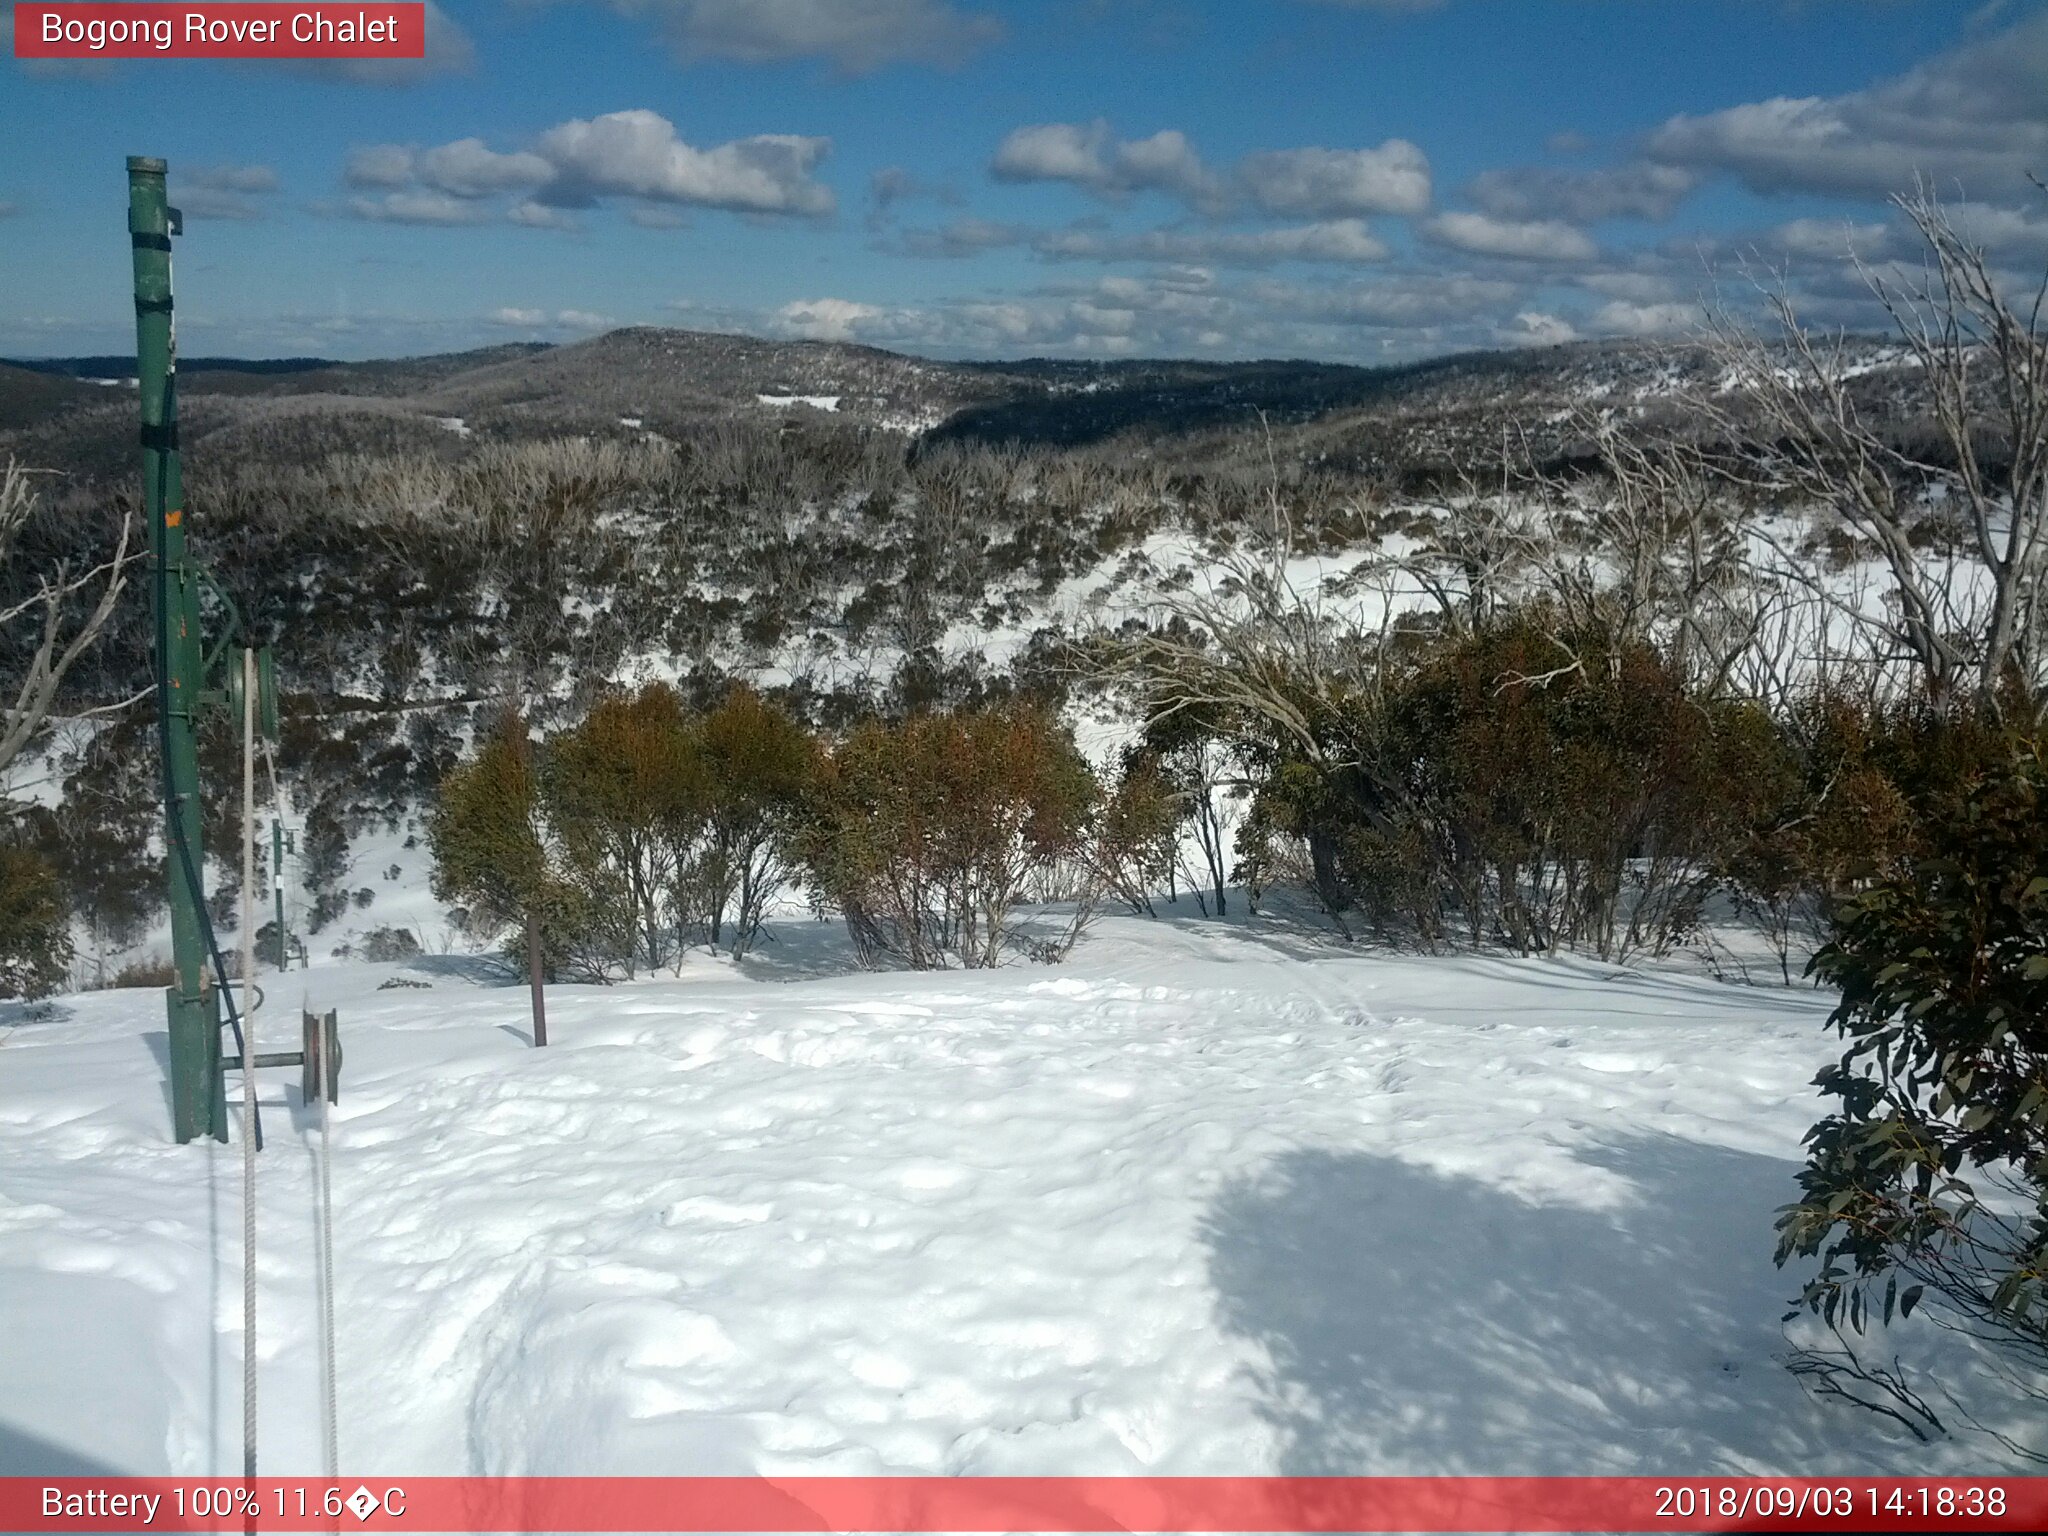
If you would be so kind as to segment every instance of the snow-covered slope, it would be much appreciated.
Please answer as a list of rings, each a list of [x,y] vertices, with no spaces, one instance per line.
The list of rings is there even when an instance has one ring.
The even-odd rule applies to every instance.
[[[799,920],[742,971],[707,959],[677,978],[551,993],[552,1047],[527,1046],[524,993],[451,956],[394,966],[327,964],[271,981],[265,1045],[288,1045],[300,1000],[340,1008],[348,1062],[334,1131],[343,1467],[381,1472],[1511,1473],[1948,1472],[2002,1465],[1983,1437],[1919,1446],[1872,1415],[1812,1402],[1776,1361],[1791,1278],[1770,1265],[1772,1209],[1789,1198],[1816,1066],[1829,1054],[1822,996],[1565,962],[1419,959],[1342,950],[1276,921],[1105,921],[1067,965],[919,975],[851,973],[833,928]],[[0,1471],[52,1470],[69,1456],[127,1472],[225,1473],[240,1464],[239,1148],[169,1143],[158,993],[85,994],[0,1021]],[[262,1096],[271,1140],[260,1160],[263,1467],[319,1471],[311,1136],[292,1073],[269,1073]],[[1970,1389],[1985,1362],[1920,1325],[1893,1340]]]

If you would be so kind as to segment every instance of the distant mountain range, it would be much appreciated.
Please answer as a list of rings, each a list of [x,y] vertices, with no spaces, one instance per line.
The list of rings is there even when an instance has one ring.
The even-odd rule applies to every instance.
[[[894,432],[929,443],[957,440],[1079,447],[1118,438],[1175,443],[1182,454],[1235,442],[1263,427],[1286,436],[1288,450],[1349,467],[1401,471],[1499,455],[1503,432],[1520,433],[1540,454],[1568,451],[1564,424],[1580,407],[1621,407],[1645,415],[1690,388],[1713,387],[1711,361],[1700,347],[1612,341],[1455,356],[1379,369],[1303,361],[942,362],[856,345],[637,327],[562,346],[513,345],[424,357],[353,362],[313,358],[180,360],[181,416],[191,445],[214,433],[262,434],[298,417],[319,416],[318,441],[346,447],[352,423],[380,441],[429,429],[479,439],[574,433],[656,432],[675,437],[716,419],[773,420]],[[39,463],[126,463],[132,439],[131,358],[107,356],[0,363],[0,449]],[[1869,373],[1881,379],[1894,357],[1870,341]]]

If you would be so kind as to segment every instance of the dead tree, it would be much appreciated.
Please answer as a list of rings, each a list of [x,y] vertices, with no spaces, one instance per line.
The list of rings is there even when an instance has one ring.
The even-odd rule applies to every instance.
[[[1733,391],[1702,406],[1746,456],[1758,486],[1829,511],[1878,554],[1890,587],[1884,613],[1835,604],[1845,620],[1876,641],[1881,653],[1905,662],[1936,705],[2039,715],[2048,685],[2048,422],[2048,271],[2027,294],[2013,295],[1981,248],[1969,243],[1926,188],[1896,203],[1921,236],[1927,260],[1918,278],[1864,269],[1864,278],[1901,340],[1933,427],[1934,446],[1924,451],[1859,399],[1857,362],[1845,337],[1817,335],[1803,326],[1783,291],[1766,296],[1780,335],[1771,339],[1723,320],[1709,340]],[[1825,577],[1808,562],[1787,556],[1782,572],[1824,595]],[[1931,551],[1945,542],[1955,553],[1945,560]]]
[[[61,558],[39,572],[17,573],[17,562],[25,562],[21,537],[36,514],[38,502],[29,472],[11,459],[0,472],[0,571],[7,572],[6,589],[13,594],[0,608],[0,664],[7,682],[0,689],[0,774],[35,740],[53,707],[64,678],[105,629],[127,584],[133,518],[123,517],[115,548],[109,558],[88,564]]]

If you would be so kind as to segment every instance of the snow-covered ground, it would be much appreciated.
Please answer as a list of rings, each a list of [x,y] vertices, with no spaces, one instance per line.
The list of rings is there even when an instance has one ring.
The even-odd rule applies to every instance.
[[[1824,996],[1562,961],[1414,958],[1344,949],[1276,920],[1211,921],[1106,919],[1065,965],[917,975],[851,972],[835,927],[798,920],[742,968],[705,958],[676,978],[550,993],[552,1046],[529,1047],[524,993],[459,956],[388,966],[332,963],[271,980],[264,1047],[292,1046],[299,1002],[340,1009],[347,1057],[334,1146],[342,1463],[360,1473],[1445,1473],[1962,1472],[2010,1465],[1981,1435],[1922,1446],[1874,1415],[1812,1401],[1778,1362],[1792,1277],[1771,1266],[1773,1209],[1790,1198],[1816,1067],[1832,1053]],[[240,1148],[169,1142],[160,993],[82,994],[0,1020],[0,1474],[92,1465],[128,1472],[228,1473],[240,1464]],[[268,1143],[260,1159],[263,1468],[319,1472],[312,1128],[291,1072],[266,1074]],[[2031,1436],[2023,1411],[1983,1394],[1984,1361],[1917,1320],[1882,1348],[1934,1365],[1996,1425]]]

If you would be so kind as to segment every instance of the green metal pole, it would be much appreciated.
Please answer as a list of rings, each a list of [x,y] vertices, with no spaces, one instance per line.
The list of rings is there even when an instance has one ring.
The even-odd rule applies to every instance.
[[[151,534],[153,600],[159,605],[158,705],[163,717],[167,875],[176,981],[166,992],[174,1130],[180,1144],[206,1133],[227,1140],[226,1103],[221,1079],[218,998],[204,984],[204,947],[196,887],[203,868],[195,722],[203,671],[197,574],[188,560],[175,405],[175,348],[170,255],[174,221],[166,196],[166,162],[156,158],[130,157],[127,163],[137,334],[144,514]]]

